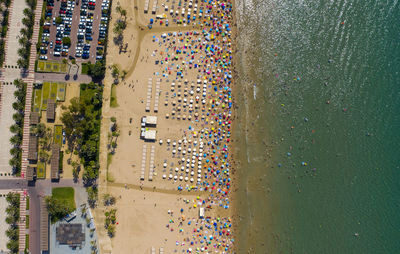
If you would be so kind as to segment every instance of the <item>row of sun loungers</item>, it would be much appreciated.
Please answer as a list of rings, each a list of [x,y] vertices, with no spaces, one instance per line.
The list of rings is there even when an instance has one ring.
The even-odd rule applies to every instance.
[[[156,83],[156,92],[155,97],[154,112],[158,112],[159,99],[160,89],[160,85],[161,79],[158,79]]]
[[[151,254],[156,254],[156,250],[155,247],[151,247]],[[159,254],[164,254],[164,250],[163,247],[160,247],[159,250]]]
[[[155,146],[153,146],[155,145],[151,146],[150,162],[149,169],[149,181],[152,181],[153,180],[154,168],[154,164],[155,150]]]
[[[140,180],[144,180],[145,178],[145,170],[147,155],[147,145],[145,144],[143,145],[142,158],[141,173]]]
[[[152,78],[149,78],[148,83],[147,95],[146,104],[146,112],[149,112],[150,110],[151,97],[152,91]]]
[[[153,3],[152,14],[156,14],[158,0],[154,0]]]
[[[144,13],[148,13],[149,5],[150,0],[145,0],[144,11]]]

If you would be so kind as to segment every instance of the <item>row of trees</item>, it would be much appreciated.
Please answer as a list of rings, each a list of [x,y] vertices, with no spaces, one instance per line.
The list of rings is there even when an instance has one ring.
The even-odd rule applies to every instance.
[[[5,60],[4,56],[5,54],[5,39],[7,34],[8,28],[9,11],[9,7],[11,3],[11,0],[1,0],[0,3],[0,11],[2,18],[1,22],[0,47],[0,66],[2,66]]]
[[[17,99],[12,105],[13,109],[17,111],[13,115],[13,120],[16,122],[10,127],[10,131],[14,134],[11,138],[10,141],[13,146],[10,151],[12,157],[9,162],[10,166],[12,166],[13,174],[18,174],[21,170],[22,150],[21,146],[22,146],[23,131],[24,119],[24,114],[26,91],[26,84],[20,79],[16,79],[18,80],[14,80],[14,85],[18,88],[14,93],[15,98]]]
[[[97,185],[96,181],[99,173],[99,150],[100,128],[102,101],[102,95],[103,89],[102,85],[91,82],[88,84],[81,84],[80,98],[72,98],[68,107],[63,107],[64,111],[61,117],[61,120],[64,124],[66,137],[68,141],[68,149],[72,152],[76,151],[81,160],[81,164],[83,167],[83,182],[87,188],[89,203],[93,208],[95,206],[97,199]]]
[[[19,238],[18,225],[20,213],[20,195],[17,193],[15,193],[9,192],[6,197],[6,201],[8,202],[8,206],[6,209],[6,217],[5,222],[10,225],[6,231],[6,235],[9,239],[6,246],[10,251],[12,253],[18,253],[19,247]]]
[[[22,23],[24,26],[20,31],[20,36],[18,41],[21,47],[21,48],[18,49],[18,54],[20,58],[18,59],[17,63],[20,68],[28,69],[29,65],[29,61],[31,45],[31,41],[33,33],[34,21],[35,18],[34,11],[36,5],[36,1],[34,0],[26,0],[26,4],[30,7],[23,10],[24,18],[22,19]]]
[[[111,209],[105,212],[105,227],[107,230],[107,234],[108,232],[109,237],[113,237],[115,235],[116,229],[116,225],[115,227],[116,221],[116,214],[117,210],[114,208]]]
[[[124,39],[123,37],[123,33],[127,26],[126,17],[127,13],[125,9],[123,9],[119,4],[116,8],[116,11],[120,14],[120,18],[114,23],[113,33],[114,31],[114,43],[120,47],[120,51],[122,47]]]

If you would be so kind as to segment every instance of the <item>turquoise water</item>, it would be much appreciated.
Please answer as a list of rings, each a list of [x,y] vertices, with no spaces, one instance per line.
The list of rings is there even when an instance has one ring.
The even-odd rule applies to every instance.
[[[238,189],[239,233],[237,237],[239,253],[400,253],[400,45],[400,3],[393,0],[382,1],[272,0],[236,0],[238,27],[238,51],[237,64],[239,75],[237,84],[238,118],[236,127],[238,174]]]

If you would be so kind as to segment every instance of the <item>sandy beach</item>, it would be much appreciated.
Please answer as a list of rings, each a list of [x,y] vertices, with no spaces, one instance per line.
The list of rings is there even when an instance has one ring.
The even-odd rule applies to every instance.
[[[110,239],[104,228],[104,213],[108,208],[99,202],[99,206],[94,212],[102,252],[123,253],[166,253],[180,252],[233,253],[231,194],[230,136],[231,130],[232,104],[231,89],[232,81],[231,22],[231,1],[212,1],[208,3],[197,1],[182,1],[181,6],[173,1],[149,1],[149,11],[145,13],[146,1],[123,1],[113,2],[107,53],[107,73],[104,82],[103,114],[100,154],[101,172],[99,183],[99,198],[108,193],[116,197],[117,220],[115,236]],[[114,43],[112,29],[116,21],[123,17],[115,10],[118,5],[126,11],[127,28],[124,30],[122,48]],[[115,79],[111,74],[111,68],[114,64],[127,73],[124,79],[120,78],[114,89],[117,106],[110,107],[111,86]],[[109,147],[111,117],[115,117],[119,136],[112,140],[117,144],[113,150]],[[154,2],[158,2],[156,12],[152,13]],[[142,123],[144,117],[148,122]]]

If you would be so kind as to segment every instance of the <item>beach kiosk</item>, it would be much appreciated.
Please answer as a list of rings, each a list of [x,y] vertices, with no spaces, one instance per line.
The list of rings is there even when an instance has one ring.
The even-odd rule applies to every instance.
[[[144,140],[147,141],[154,141],[156,140],[156,136],[157,132],[156,130],[146,130],[144,133]]]
[[[142,118],[142,127],[156,127],[157,123],[157,117],[155,116],[145,116],[143,117]]]

